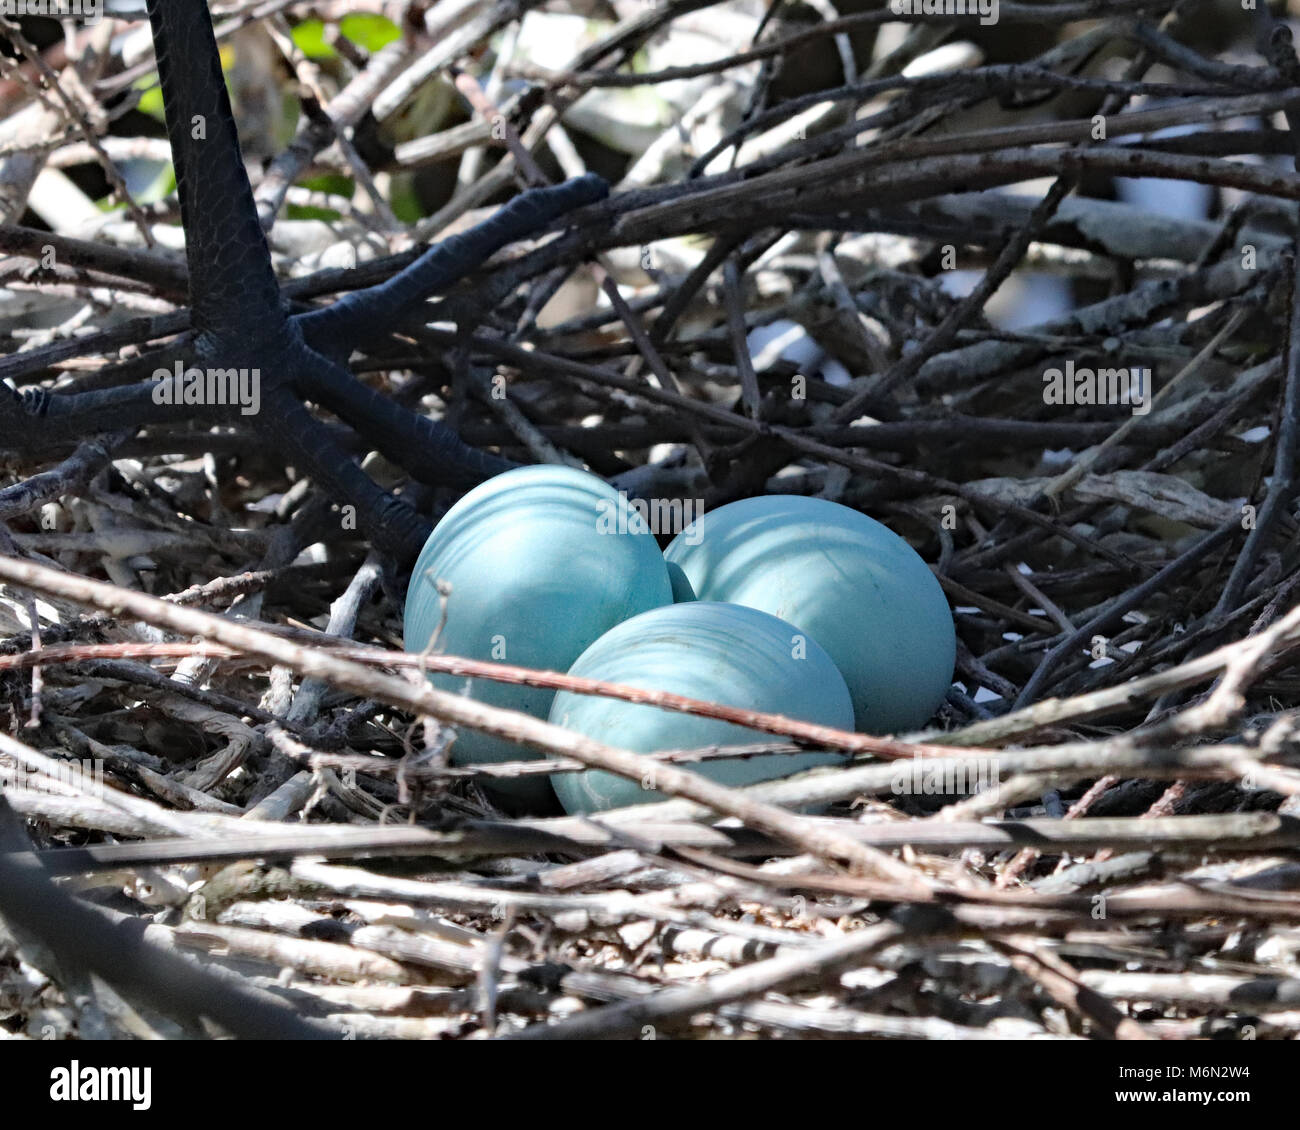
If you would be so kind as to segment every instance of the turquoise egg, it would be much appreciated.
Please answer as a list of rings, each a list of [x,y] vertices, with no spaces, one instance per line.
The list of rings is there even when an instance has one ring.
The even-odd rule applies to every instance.
[[[443,654],[565,672],[588,646],[620,622],[673,600],[666,563],[645,523],[618,492],[594,475],[567,467],[540,464],[505,472],[472,489],[447,512],[429,537],[415,565],[405,607],[404,649],[421,652],[438,629],[441,612],[436,580],[451,585],[436,650]],[[432,673],[434,687],[545,719],[554,691]],[[528,748],[466,729],[460,732],[450,752],[453,764],[464,765],[541,756]],[[540,810],[554,804],[546,778],[493,782],[491,790],[515,808]]]
[[[789,495],[745,499],[706,513],[674,539],[664,553],[670,566],[680,566],[699,601],[730,601],[766,611],[808,632],[827,652],[843,674],[853,699],[857,730],[869,733],[896,733],[924,726],[944,699],[952,680],[956,642],[951,613],[942,589],[922,558],[902,539],[881,524],[855,510],[827,500]]]
[[[697,598],[690,582],[681,568],[675,563],[668,561],[667,565],[672,591],[673,603],[681,603],[695,601]]]
[[[772,615],[735,604],[692,601],[653,609],[614,627],[584,651],[571,668],[569,674],[669,692],[728,705],[771,712],[839,728],[852,728],[853,708],[845,681],[824,649],[799,630]],[[614,699],[560,691],[551,706],[550,721],[605,743],[638,752],[779,741],[773,736],[732,723]],[[554,788],[567,813],[587,813],[662,799],[661,794],[641,788],[639,783],[600,770],[553,775]],[[836,754],[812,753],[690,763],[687,767],[719,783],[738,786],[788,775],[819,765],[842,762]],[[653,762],[644,781],[651,784]]]

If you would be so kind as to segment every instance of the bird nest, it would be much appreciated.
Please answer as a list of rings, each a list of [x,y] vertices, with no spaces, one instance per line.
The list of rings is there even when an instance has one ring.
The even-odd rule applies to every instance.
[[[1300,642],[1296,452],[1300,397],[1294,241],[1300,188],[1286,116],[1299,68],[1284,28],[1227,5],[1118,0],[999,5],[996,22],[882,5],[621,4],[571,12],[351,2],[215,7],[253,179],[286,293],[304,303],[389,276],[425,241],[538,181],[594,169],[615,185],[608,202],[575,212],[562,234],[512,246],[351,367],[377,391],[519,461],[575,462],[643,496],[715,505],[761,493],[815,494],[867,512],[904,536],[933,568],[953,607],[959,645],[953,690],[924,733],[870,737],[753,713],[754,746],[657,754],[666,802],[587,817],[503,813],[491,800],[492,779],[618,767],[619,750],[532,730],[517,762],[468,768],[448,761],[458,726],[523,737],[520,716],[432,690],[421,671],[439,669],[554,687],[564,676],[402,651],[400,580],[313,483],[238,425],[130,428],[8,462],[0,500],[0,681],[8,711],[1,747],[13,887],[65,926],[45,936],[12,910],[0,948],[0,1033],[21,1038],[280,1034],[405,1038],[588,1037],[1293,1039],[1300,1035],[1294,996],[1300,899],[1296,649]],[[42,46],[29,20],[7,28],[5,188],[25,160],[47,192],[119,203],[89,240],[62,223],[76,208],[8,194],[1,374],[19,390],[84,391],[140,378],[130,363],[185,327],[182,260],[163,250],[179,218],[166,184],[151,198],[140,171],[169,157],[148,108],[150,63],[125,36]],[[813,749],[840,752],[844,764],[746,788],[709,787],[693,769],[710,759]],[[416,490],[345,427],[334,429],[371,475],[436,513],[455,494]],[[1201,215],[1173,208],[1173,186],[1192,187]],[[664,697],[662,707],[708,714],[710,705]],[[123,929],[144,925],[140,947],[114,946]]]

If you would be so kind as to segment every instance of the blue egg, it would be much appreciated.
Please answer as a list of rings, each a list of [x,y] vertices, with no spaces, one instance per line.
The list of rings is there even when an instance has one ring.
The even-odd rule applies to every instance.
[[[681,603],[695,601],[697,597],[685,573],[676,563],[668,562],[667,565],[672,589],[673,603]]]
[[[728,601],[767,611],[809,633],[831,657],[843,675],[853,698],[857,730],[870,733],[896,733],[923,726],[943,701],[952,679],[956,642],[952,616],[941,587],[923,560],[906,542],[884,526],[857,511],[827,500],[791,495],[753,498],[732,503],[707,513],[676,537],[664,552],[668,563],[679,566],[700,601]]]
[[[684,695],[737,707],[770,712],[844,729],[853,727],[853,708],[846,683],[825,651],[800,630],[771,615],[736,604],[691,601],[653,609],[616,626],[587,648],[570,669],[569,674]],[[605,743],[638,752],[781,741],[777,737],[727,722],[614,699],[560,691],[551,706],[550,721]],[[661,794],[640,787],[639,783],[600,770],[553,775],[554,790],[568,813],[586,813],[662,799]],[[740,786],[796,773],[814,766],[843,762],[837,754],[811,753],[689,763],[687,767],[719,783]],[[648,763],[645,783],[651,785],[654,765]]]
[[[438,628],[441,612],[437,580],[451,585],[436,650],[444,654],[564,672],[585,649],[609,629],[635,615],[671,602],[673,595],[666,564],[645,522],[618,492],[594,475],[567,467],[540,464],[505,472],[472,489],[446,513],[426,542],[414,570],[405,608],[404,645],[407,651],[422,651]],[[431,673],[431,682],[442,691],[466,692],[476,700],[546,718],[554,691]],[[528,748],[466,729],[460,732],[452,748],[452,763],[465,765],[542,756]],[[491,789],[519,808],[543,809],[554,802],[546,778],[493,782]]]

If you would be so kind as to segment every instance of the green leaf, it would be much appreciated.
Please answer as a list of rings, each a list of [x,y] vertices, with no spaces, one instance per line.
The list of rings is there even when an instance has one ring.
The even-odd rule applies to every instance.
[[[409,173],[395,175],[392,179],[389,205],[395,216],[404,223],[415,223],[426,215],[416,190],[414,176]]]
[[[351,13],[341,18],[339,25],[341,33],[354,43],[371,53],[378,51],[389,44],[401,38],[401,29],[391,21],[381,15],[372,13]]]
[[[338,221],[342,214],[335,210],[323,207],[287,204],[285,210],[286,218],[294,220],[319,220],[332,223]]]
[[[307,19],[295,26],[291,33],[294,44],[310,59],[332,59],[337,57],[337,53],[325,38],[325,23],[318,19]]]
[[[351,198],[355,190],[355,184],[353,179],[339,173],[332,172],[304,178],[300,182],[302,186],[314,192],[320,192],[338,196],[347,199]]]
[[[146,76],[136,81],[133,85],[134,89],[142,91],[138,105],[138,109],[159,121],[165,121],[164,106],[161,88],[155,76]]]

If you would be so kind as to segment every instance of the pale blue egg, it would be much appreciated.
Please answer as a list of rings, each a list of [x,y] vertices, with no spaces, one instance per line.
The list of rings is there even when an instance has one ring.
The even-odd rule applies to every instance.
[[[896,733],[923,726],[943,701],[952,679],[956,641],[951,612],[940,585],[921,557],[902,539],[881,524],[855,510],[827,500],[789,495],[745,499],[706,513],[674,539],[664,553],[667,561],[681,568],[699,601],[732,601],[769,612],[808,632],[828,653],[845,678],[854,702],[857,730],[870,733]]]
[[[771,615],[736,604],[687,602],[651,610],[614,627],[586,649],[569,670],[572,675],[668,692],[742,708],[765,711],[843,729],[852,729],[854,711],[845,681],[826,652],[802,631]],[[609,698],[560,691],[552,704],[549,721],[607,744],[644,753],[673,749],[781,741],[776,737],[732,723]],[[586,813],[661,799],[661,794],[641,788],[641,784],[601,770],[553,775],[554,789],[568,813]],[[824,753],[775,754],[692,763],[687,767],[719,783],[738,786],[788,775],[819,765],[843,762],[840,755]],[[653,763],[648,763],[645,784],[652,784]]]
[[[690,583],[682,569],[675,563],[669,561],[667,565],[672,589],[673,603],[680,603],[696,601],[696,595]]]
[[[589,473],[566,467],[539,464],[502,473],[470,491],[446,513],[426,542],[414,569],[405,609],[404,645],[407,651],[422,651],[438,627],[441,611],[435,580],[451,585],[436,649],[438,653],[564,672],[587,647],[617,623],[673,600],[667,567],[646,524],[612,487]],[[554,691],[433,673],[429,679],[441,690],[469,693],[475,700],[546,718]],[[528,748],[466,729],[460,732],[452,748],[452,763],[464,765],[541,756]],[[519,808],[538,809],[554,803],[545,777],[492,784],[492,789]]]

